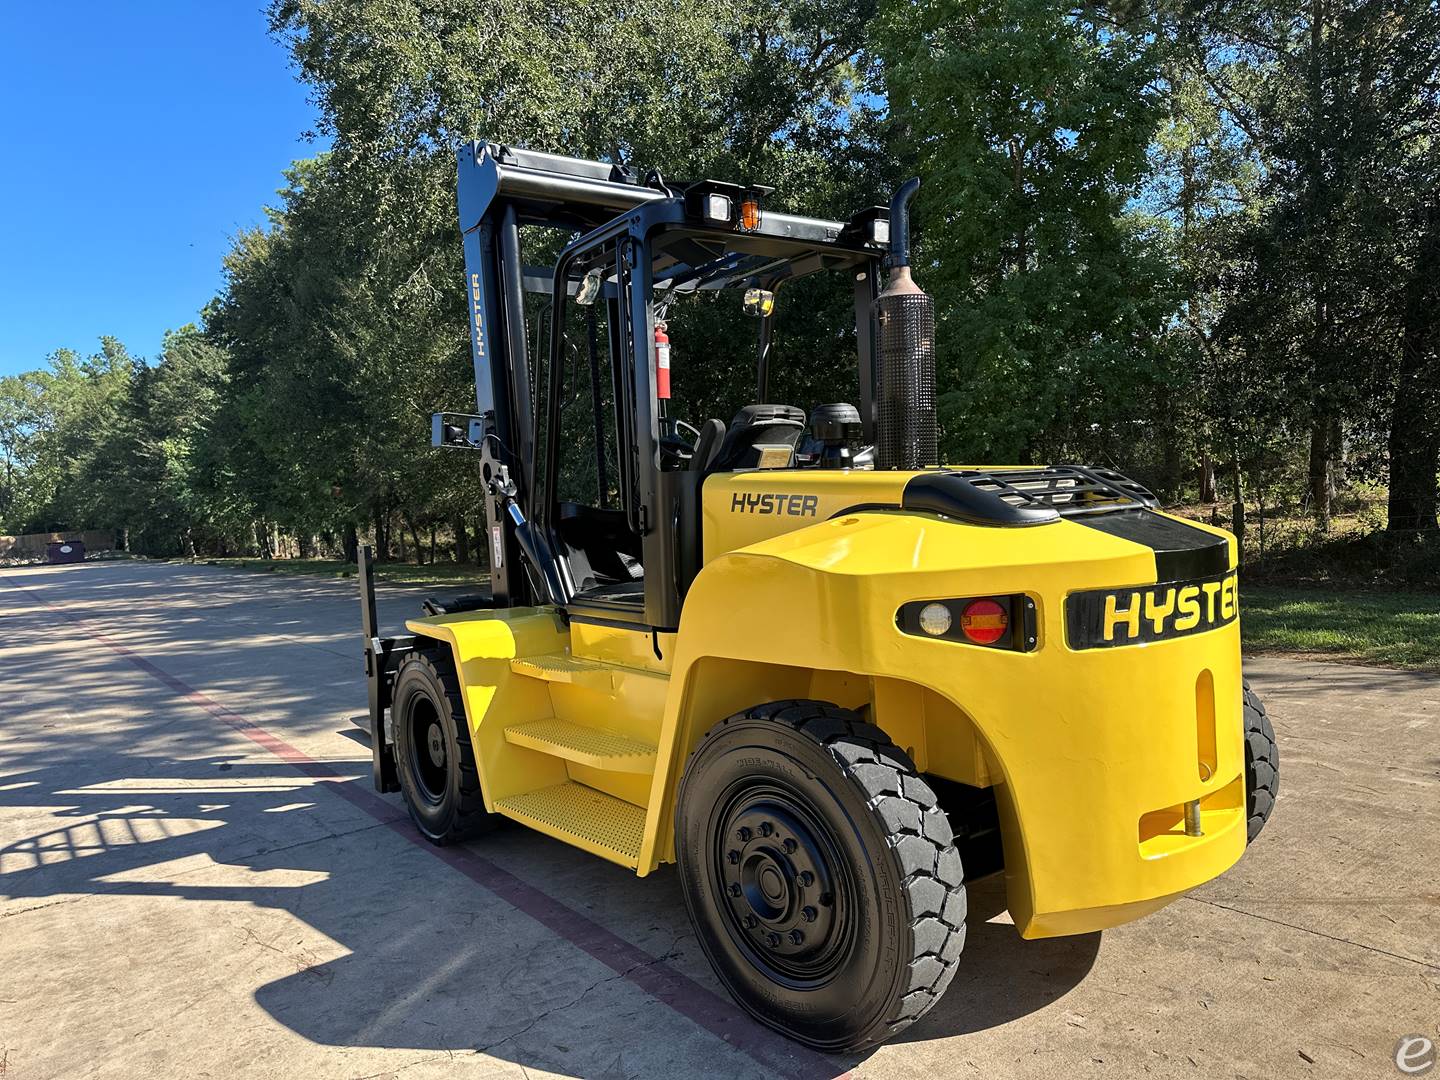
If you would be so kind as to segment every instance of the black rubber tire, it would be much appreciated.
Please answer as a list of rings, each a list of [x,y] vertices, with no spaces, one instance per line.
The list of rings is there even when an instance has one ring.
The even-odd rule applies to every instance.
[[[1247,844],[1255,840],[1269,819],[1279,792],[1279,757],[1273,729],[1263,704],[1250,687],[1248,680],[1243,680],[1243,717],[1245,744],[1245,776],[1247,807]]]
[[[706,735],[688,760],[677,797],[676,852],[683,893],[695,933],[722,983],[747,1013],[791,1038],[824,1052],[854,1051],[887,1039],[920,1018],[936,1003],[954,977],[965,939],[966,897],[963,870],[948,820],[909,757],[880,730],[852,711],[816,701],[782,701],[759,706],[721,722]]]
[[[488,831],[500,817],[486,812],[457,679],[449,656],[437,649],[418,649],[403,658],[396,673],[391,708],[396,766],[407,809],[418,830],[434,844],[444,845]]]

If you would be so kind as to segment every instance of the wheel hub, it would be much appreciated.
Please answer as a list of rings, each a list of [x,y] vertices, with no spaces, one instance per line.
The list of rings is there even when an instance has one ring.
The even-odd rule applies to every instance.
[[[438,769],[445,766],[445,751],[443,734],[438,723],[431,723],[428,728],[426,742],[431,764]]]
[[[718,836],[720,874],[724,895],[735,928],[764,959],[791,974],[802,977],[820,974],[835,951],[837,920],[830,850],[811,823],[782,797],[747,800],[727,814],[723,834]]]
[[[429,694],[416,691],[410,694],[399,704],[396,719],[397,730],[403,724],[405,734],[404,771],[413,780],[414,794],[422,802],[431,807],[440,806],[446,798],[449,787],[448,744],[440,713]]]

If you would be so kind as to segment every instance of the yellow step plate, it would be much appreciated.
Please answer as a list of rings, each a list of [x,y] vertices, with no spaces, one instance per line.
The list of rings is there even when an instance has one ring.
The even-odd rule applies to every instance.
[[[506,742],[543,752],[567,760],[599,769],[625,773],[652,774],[654,770],[656,748],[637,739],[593,728],[558,718],[550,718],[505,728]]]
[[[630,868],[637,868],[644,829],[646,810],[576,782],[567,782],[495,801],[496,810],[539,831]]]
[[[509,662],[513,672],[546,681],[566,683],[606,691],[614,688],[612,666],[594,661],[575,657],[567,653],[554,653],[515,658]]]

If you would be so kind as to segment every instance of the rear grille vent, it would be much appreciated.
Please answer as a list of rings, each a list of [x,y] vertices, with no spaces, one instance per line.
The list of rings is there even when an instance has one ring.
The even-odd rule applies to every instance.
[[[961,477],[975,487],[1002,500],[1013,507],[1050,507],[1067,517],[1097,513],[1126,508],[1158,508],[1158,502],[1154,495],[1141,485],[1116,471],[1105,468],[1073,466],[1054,466],[1043,468],[1006,470],[945,470],[951,475]]]

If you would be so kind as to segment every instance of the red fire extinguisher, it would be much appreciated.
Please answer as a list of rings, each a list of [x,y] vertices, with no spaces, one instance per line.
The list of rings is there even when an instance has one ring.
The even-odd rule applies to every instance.
[[[670,371],[670,340],[667,333],[667,322],[660,320],[656,320],[654,337],[656,364],[656,399],[663,401],[671,398]]]

